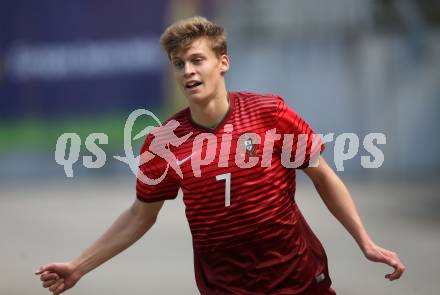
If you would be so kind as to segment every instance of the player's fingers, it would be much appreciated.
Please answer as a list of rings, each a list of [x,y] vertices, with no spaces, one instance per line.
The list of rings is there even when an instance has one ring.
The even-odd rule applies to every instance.
[[[39,275],[45,271],[45,270],[41,268],[43,267],[39,267],[34,273],[35,275]]]
[[[40,278],[45,275],[49,274],[51,272],[47,271],[40,271],[42,272],[38,272],[38,275],[40,275]],[[37,273],[37,272],[35,273],[36,275]]]
[[[52,280],[50,281],[44,281],[42,284],[43,287],[46,288],[50,287],[56,283],[58,281],[56,280]]]
[[[391,281],[398,280],[396,279],[400,278],[405,270],[405,266],[399,261],[395,263],[397,264],[392,266],[394,267],[394,272],[391,273],[386,275],[385,278],[389,279]]]
[[[42,274],[44,272],[53,270],[56,266],[56,264],[52,263],[50,264],[48,264],[40,266],[35,272],[36,275]]]
[[[40,280],[42,281],[46,281],[55,280],[59,279],[59,278],[58,274],[55,273],[45,272],[42,275],[41,273]]]
[[[56,283],[49,287],[49,291],[52,292],[53,292],[62,284],[64,284],[64,280],[62,279],[61,279],[56,282]]]
[[[401,263],[399,262],[395,268],[394,272],[390,274],[389,274],[385,277],[387,278],[391,281],[398,279],[401,277],[405,270],[405,266]]]
[[[393,271],[395,272],[385,275],[385,278],[389,280],[390,281],[392,281],[398,278],[397,271]]]
[[[390,261],[390,265],[400,272],[403,272],[405,268],[403,264],[400,260],[397,254],[393,252],[390,252],[388,258],[389,256]]]
[[[64,293],[64,288],[65,284],[63,283],[61,283],[58,287],[53,293],[53,295],[57,295],[62,293],[63,291]]]
[[[40,280],[44,280],[41,278],[44,278],[42,277],[46,275],[50,273],[48,271],[44,271],[37,274],[41,275],[40,276]]]
[[[37,275],[39,275],[47,271],[48,269],[48,265],[43,265],[39,267],[34,273]]]

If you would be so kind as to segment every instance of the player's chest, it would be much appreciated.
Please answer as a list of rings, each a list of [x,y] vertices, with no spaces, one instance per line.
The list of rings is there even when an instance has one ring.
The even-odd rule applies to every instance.
[[[217,208],[234,207],[247,202],[246,199],[257,191],[263,191],[273,184],[273,177],[277,175],[279,167],[280,155],[275,144],[267,144],[267,140],[274,141],[266,134],[266,130],[260,130],[256,132],[249,129],[239,132],[194,134],[183,144],[175,150],[177,162],[182,171],[183,177],[180,181],[184,196],[185,204],[190,207]]]
[[[176,163],[182,171],[184,181],[191,181],[195,178],[203,178],[222,171],[230,172],[245,169],[252,169],[254,172],[259,171],[258,167],[271,165],[274,160],[276,161],[280,151],[272,136],[268,134],[268,130],[258,130],[246,129],[239,132],[235,131],[218,133],[201,132],[192,134],[184,143],[172,150],[173,153],[176,157]]]

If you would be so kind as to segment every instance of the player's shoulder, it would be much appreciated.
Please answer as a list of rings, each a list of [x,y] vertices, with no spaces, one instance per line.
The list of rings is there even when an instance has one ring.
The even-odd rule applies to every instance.
[[[265,112],[263,113],[272,112],[275,114],[280,105],[284,103],[284,101],[281,96],[275,94],[265,93],[261,93],[245,91],[236,91],[232,93],[234,93],[239,105],[241,109],[247,112]]]
[[[254,105],[256,104],[265,106],[273,104],[278,104],[283,101],[283,99],[280,95],[268,93],[261,93],[246,91],[233,91],[232,93],[236,95],[237,100],[244,103],[250,102]]]

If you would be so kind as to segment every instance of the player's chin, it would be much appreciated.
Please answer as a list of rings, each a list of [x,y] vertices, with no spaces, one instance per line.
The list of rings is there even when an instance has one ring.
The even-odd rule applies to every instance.
[[[205,91],[198,91],[196,92],[192,92],[186,93],[186,97],[189,98],[187,99],[195,103],[199,103],[203,102],[206,99],[207,95],[203,92]]]

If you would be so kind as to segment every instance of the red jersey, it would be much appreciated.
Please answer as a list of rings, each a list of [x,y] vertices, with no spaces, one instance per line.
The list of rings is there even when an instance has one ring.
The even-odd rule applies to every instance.
[[[309,125],[277,96],[243,92],[229,92],[229,111],[218,126],[214,129],[203,127],[192,121],[189,108],[184,109],[169,119],[165,125],[173,120],[178,122],[172,136],[167,131],[148,135],[141,152],[154,152],[153,143],[158,147],[165,142],[170,142],[171,137],[185,138],[175,146],[171,143],[166,147],[175,156],[178,169],[173,169],[172,163],[157,155],[140,165],[140,172],[152,179],[163,178],[157,185],[149,185],[137,179],[137,199],[149,202],[176,198],[179,186],[183,192],[186,215],[193,238],[195,275],[198,288],[203,295],[224,294],[327,294],[331,284],[327,267],[327,257],[321,244],[309,227],[295,201],[296,169],[284,166],[287,160],[299,169],[309,166],[325,147]],[[297,154],[302,160],[294,161]],[[270,134],[271,130],[280,136]],[[301,134],[307,136],[301,141]]]

